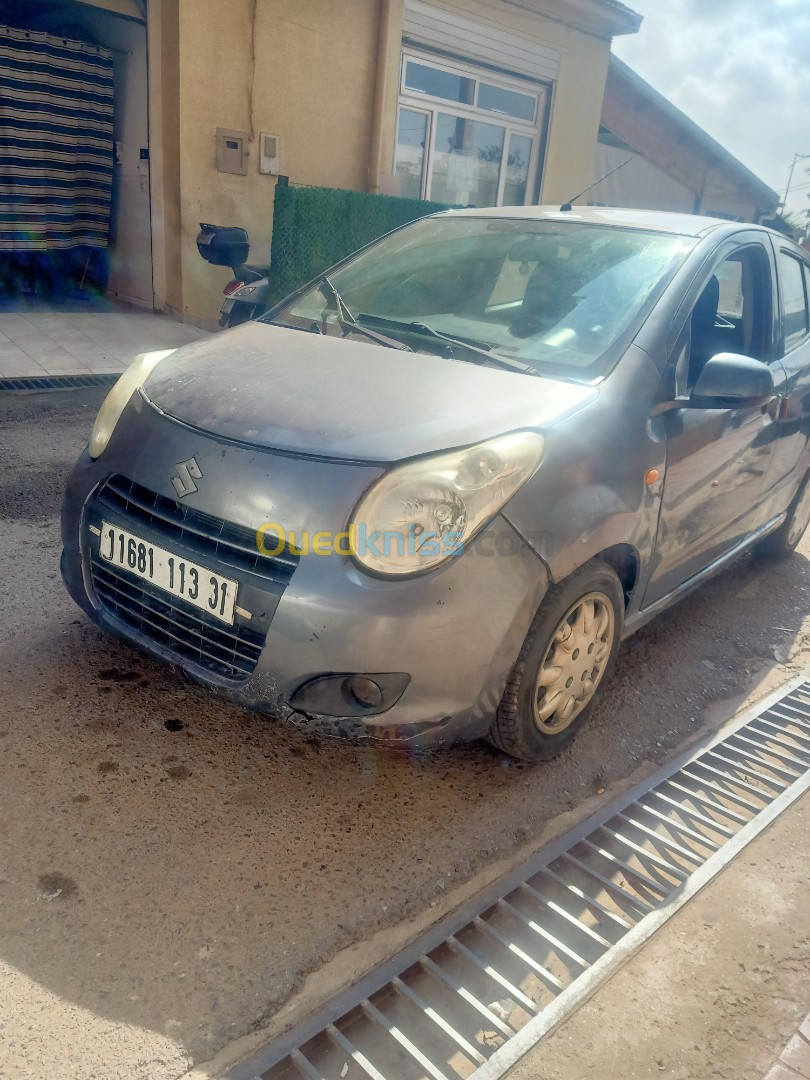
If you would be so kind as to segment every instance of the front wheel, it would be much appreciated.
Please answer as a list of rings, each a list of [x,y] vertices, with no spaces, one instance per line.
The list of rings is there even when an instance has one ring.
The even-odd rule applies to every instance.
[[[755,554],[762,558],[775,559],[783,559],[788,557],[795,551],[810,523],[810,474],[807,475],[790,505],[786,519],[779,528],[764,538],[754,549]]]
[[[564,581],[550,589],[533,622],[512,672],[488,736],[491,743],[511,756],[528,761],[549,760],[561,752],[585,723],[595,708],[605,679],[613,667],[620,643],[624,612],[624,593],[618,577],[610,567],[594,559]]]

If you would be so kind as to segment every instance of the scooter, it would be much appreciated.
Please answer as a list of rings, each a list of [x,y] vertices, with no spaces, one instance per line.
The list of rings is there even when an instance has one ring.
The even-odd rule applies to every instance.
[[[269,268],[247,265],[250,248],[248,233],[243,229],[201,223],[197,243],[199,253],[209,264],[231,267],[234,277],[224,288],[225,300],[221,309],[219,323],[220,327],[233,327],[258,317],[269,309]]]

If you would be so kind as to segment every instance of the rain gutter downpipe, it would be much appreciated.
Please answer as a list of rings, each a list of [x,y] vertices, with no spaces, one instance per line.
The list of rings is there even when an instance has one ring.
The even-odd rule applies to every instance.
[[[379,19],[376,64],[376,73],[373,102],[371,135],[369,157],[368,192],[379,195],[382,169],[382,147],[386,92],[389,80],[390,58],[390,45],[393,17],[394,0],[379,0]]]

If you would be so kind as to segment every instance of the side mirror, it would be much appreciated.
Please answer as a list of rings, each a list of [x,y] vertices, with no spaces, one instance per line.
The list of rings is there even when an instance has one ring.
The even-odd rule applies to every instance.
[[[707,361],[699,376],[690,398],[690,406],[700,408],[754,407],[764,405],[773,397],[775,390],[773,375],[768,365],[756,359],[733,353],[719,353]]]

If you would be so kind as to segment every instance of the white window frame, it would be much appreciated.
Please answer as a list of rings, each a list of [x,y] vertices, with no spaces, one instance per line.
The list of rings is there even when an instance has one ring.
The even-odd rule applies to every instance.
[[[504,146],[499,169],[499,179],[496,200],[498,205],[502,205],[507,173],[507,163],[512,134],[528,137],[532,140],[532,151],[526,183],[525,205],[533,205],[538,169],[545,142],[543,129],[546,122],[548,95],[552,89],[544,83],[532,83],[491,72],[472,63],[468,64],[437,58],[408,47],[402,49],[399,93],[392,169],[396,168],[396,137],[399,131],[400,113],[402,108],[427,114],[427,128],[421,186],[421,198],[430,200],[435,148],[435,138],[438,113],[453,114],[461,118],[495,125],[505,129]],[[405,88],[406,66],[409,60],[434,69],[475,81],[474,102],[470,105]],[[501,112],[479,108],[477,104],[481,82],[535,99],[534,121],[524,121]]]

